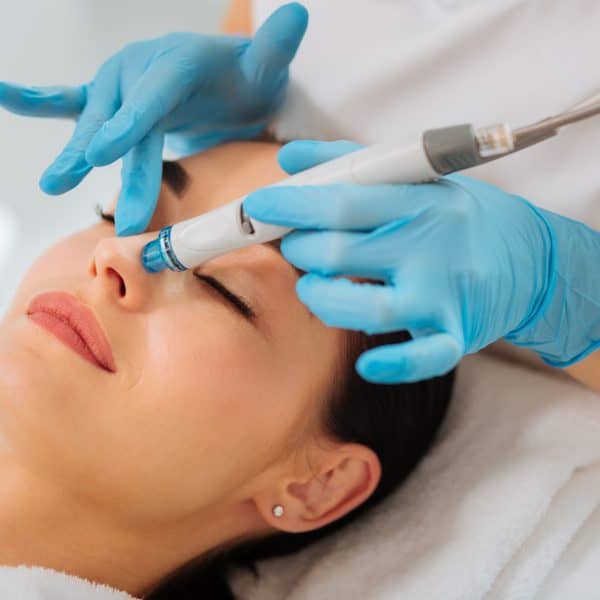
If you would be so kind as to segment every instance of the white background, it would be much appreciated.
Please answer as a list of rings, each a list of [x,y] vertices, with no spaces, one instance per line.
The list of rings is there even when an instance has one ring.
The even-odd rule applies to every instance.
[[[227,0],[23,0],[16,2],[0,0],[0,80],[38,85],[65,84],[72,85],[89,81],[101,63],[129,41],[158,36],[171,31],[216,32]],[[30,119],[10,114],[0,110],[0,315],[5,308],[24,270],[43,249],[66,234],[87,225],[95,220],[94,206],[99,203],[104,204],[119,190],[119,164],[94,170],[78,188],[62,196],[49,197],[42,193],[38,185],[39,177],[68,139],[74,122],[42,119]]]

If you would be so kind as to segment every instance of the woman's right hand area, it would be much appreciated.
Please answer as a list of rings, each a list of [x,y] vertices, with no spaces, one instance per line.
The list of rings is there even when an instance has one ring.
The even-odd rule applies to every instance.
[[[122,188],[115,216],[117,235],[143,233],[152,217],[159,194],[162,170],[162,152],[166,134],[169,147],[181,154],[191,154],[228,140],[253,138],[264,130],[270,117],[282,103],[288,79],[288,67],[300,44],[307,26],[307,12],[300,4],[290,3],[276,10],[252,38],[188,33],[172,33],[160,38],[129,44],[102,65],[91,83],[75,87],[23,87],[0,82],[0,105],[15,113],[31,116],[77,118],[77,125],[69,142],[41,178],[40,187],[48,194],[61,194],[77,186],[93,167],[107,165],[123,157]]]

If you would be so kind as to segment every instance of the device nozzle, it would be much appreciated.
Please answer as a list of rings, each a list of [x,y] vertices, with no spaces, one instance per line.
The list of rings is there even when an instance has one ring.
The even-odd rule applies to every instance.
[[[184,271],[188,268],[178,260],[172,245],[171,237],[172,225],[162,229],[157,238],[144,246],[141,255],[141,259],[144,269],[151,273],[156,273],[168,269],[178,272]]]
[[[142,263],[145,270],[151,273],[156,273],[164,270],[168,268],[168,265],[163,255],[160,239],[155,239],[145,245],[142,251]]]

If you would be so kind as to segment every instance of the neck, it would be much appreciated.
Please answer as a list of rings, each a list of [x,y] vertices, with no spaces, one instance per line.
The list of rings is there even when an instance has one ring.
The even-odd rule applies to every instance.
[[[19,465],[6,456],[0,456],[0,472],[3,478],[0,495],[0,565],[13,566],[21,565],[40,566],[64,572],[98,583],[102,583],[139,597],[147,593],[162,579],[183,564],[222,545],[262,529],[264,525],[253,505],[249,503],[230,506],[220,511],[210,510],[177,523],[152,523],[132,529],[116,523],[109,516],[89,507],[56,486]]]

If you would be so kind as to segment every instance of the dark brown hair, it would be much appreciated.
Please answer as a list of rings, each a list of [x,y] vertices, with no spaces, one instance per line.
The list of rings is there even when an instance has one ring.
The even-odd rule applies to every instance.
[[[323,428],[330,436],[341,441],[359,443],[371,448],[381,461],[382,471],[380,482],[368,500],[342,518],[316,530],[297,534],[279,533],[257,541],[246,542],[236,547],[218,552],[209,558],[202,557],[183,566],[164,580],[147,596],[145,600],[196,600],[203,597],[213,600],[236,600],[227,581],[228,571],[233,567],[248,567],[258,576],[254,563],[259,560],[294,553],[328,535],[345,527],[382,500],[403,483],[429,448],[444,418],[450,401],[454,378],[454,371],[443,376],[417,383],[390,385],[372,384],[362,379],[355,370],[355,361],[361,353],[368,349],[385,344],[396,344],[411,338],[406,332],[370,336],[350,331],[343,353],[342,368],[333,376],[329,401],[324,403]]]

